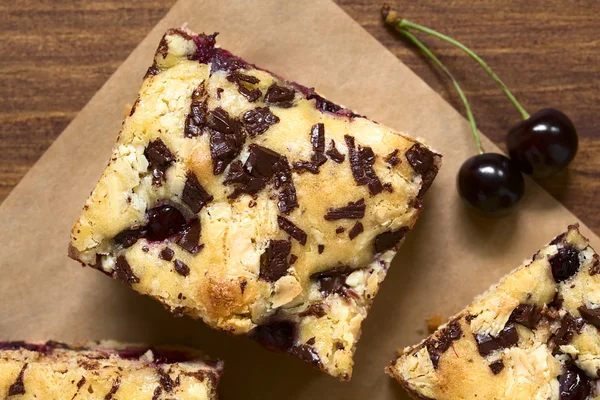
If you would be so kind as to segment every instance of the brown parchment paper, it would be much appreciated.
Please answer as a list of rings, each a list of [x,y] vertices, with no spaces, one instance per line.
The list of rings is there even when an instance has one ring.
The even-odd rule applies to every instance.
[[[401,388],[383,373],[383,368],[393,356],[396,348],[417,342],[424,336],[425,318],[432,313],[452,314],[577,219],[535,183],[528,182],[527,194],[519,213],[494,222],[474,218],[463,208],[455,188],[455,175],[460,164],[475,152],[467,122],[456,111],[340,9],[328,0],[300,1],[202,1],[180,0],[90,101],[0,207],[0,339],[62,340],[67,341],[108,338],[128,341],[193,345],[227,361],[220,392],[223,399],[407,399]],[[195,31],[220,32],[219,44],[248,60],[291,79],[317,88],[330,99],[397,129],[422,138],[444,155],[444,165],[426,199],[426,209],[400,251],[366,321],[356,357],[355,373],[351,383],[340,383],[291,357],[268,352],[250,340],[212,331],[199,321],[174,317],[155,302],[89,268],[83,268],[66,257],[70,228],[106,163],[122,121],[124,104],[132,103],[163,31],[186,22]],[[583,231],[599,249],[599,238],[582,226]],[[486,149],[497,152],[495,146],[484,138]]]

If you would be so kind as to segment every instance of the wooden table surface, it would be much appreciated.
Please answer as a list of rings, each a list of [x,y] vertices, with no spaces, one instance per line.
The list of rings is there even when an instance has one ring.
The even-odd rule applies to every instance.
[[[600,0],[427,0],[390,1],[401,10],[405,18],[435,28],[469,45],[484,58],[513,90],[516,96],[530,113],[549,106],[561,109],[571,117],[578,129],[581,149],[569,170],[557,177],[539,182],[596,232],[600,234],[600,172],[600,36]],[[0,73],[2,77],[0,88],[0,201],[4,199],[29,169],[160,18],[167,12],[175,0],[92,0],[84,1],[62,0],[20,0],[0,3]],[[480,129],[502,147],[506,131],[520,117],[508,101],[479,67],[461,52],[434,39],[426,38],[427,42],[459,79],[473,107]],[[462,112],[462,106],[447,80],[393,32],[383,27],[379,17],[380,0],[336,0],[345,11]]]

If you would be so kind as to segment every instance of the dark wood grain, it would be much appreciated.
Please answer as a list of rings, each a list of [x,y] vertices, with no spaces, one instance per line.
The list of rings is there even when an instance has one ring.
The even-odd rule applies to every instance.
[[[541,184],[596,232],[600,233],[600,168],[600,73],[600,2],[595,0],[531,0],[526,2],[519,0],[429,0],[390,1],[406,18],[432,27],[450,35],[472,47],[485,59],[514,91],[515,95],[530,112],[550,106],[562,109],[574,120],[580,134],[580,152],[569,170]],[[0,73],[2,77],[0,88],[0,201],[4,198],[59,134],[161,17],[168,11],[174,0],[95,0],[81,1],[59,0],[21,0],[0,3]],[[423,38],[457,76],[472,104],[480,129],[502,147],[506,130],[518,120],[518,114],[482,70],[461,52],[431,38]],[[379,15],[380,0],[337,0],[338,5],[462,112],[462,106],[446,80],[425,60],[393,32],[382,26]]]

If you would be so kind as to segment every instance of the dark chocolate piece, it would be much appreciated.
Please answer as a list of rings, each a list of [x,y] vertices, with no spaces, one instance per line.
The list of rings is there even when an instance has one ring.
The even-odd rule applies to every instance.
[[[375,253],[382,253],[388,250],[395,248],[400,241],[404,238],[405,234],[409,231],[409,227],[402,227],[397,230],[385,232],[380,234],[376,236],[374,243],[374,249]]]
[[[184,263],[177,259],[174,262],[174,267],[176,272],[181,275],[185,277],[189,276],[190,271],[189,267]]]
[[[216,96],[217,100],[221,100],[221,93],[225,92],[223,88],[217,88],[216,91]]]
[[[439,364],[439,360],[442,354],[449,349],[453,342],[461,338],[463,333],[458,319],[449,322],[447,326],[439,331],[437,338],[431,338],[424,342],[435,370],[437,369]]]
[[[147,159],[149,164],[149,168],[152,172],[153,182],[154,185],[160,185],[164,179],[164,175],[169,167],[176,159],[162,140],[159,138],[149,143],[144,152],[144,155]]]
[[[238,92],[244,96],[250,103],[256,102],[262,95],[262,93],[260,89],[259,88],[249,89],[241,84],[238,87]]]
[[[345,284],[346,278],[355,270],[347,268],[338,268],[327,271],[316,273],[311,276],[312,279],[316,279],[319,284],[319,290],[323,296],[327,296],[336,293],[347,298],[347,290],[350,288]]]
[[[22,395],[26,393],[23,380],[25,371],[28,367],[28,363],[25,363],[20,371],[18,376],[14,383],[9,387],[8,392],[8,396],[13,396]]]
[[[109,400],[113,399],[113,395],[117,392],[120,386],[120,377],[117,377],[117,378],[114,382],[110,390],[105,397],[104,400]]]
[[[153,208],[147,211],[146,216],[148,223],[143,229],[144,235],[140,237],[145,237],[151,241],[162,241],[174,235],[181,233],[187,225],[186,219],[178,209],[170,205],[161,205]]]
[[[78,390],[82,388],[81,387],[85,384],[86,380],[86,379],[83,375],[80,380],[78,382],[76,386],[77,386]]]
[[[297,334],[297,329],[295,323],[288,321],[274,320],[258,326],[248,334],[266,348],[272,351],[286,351],[290,349],[295,341]]]
[[[294,171],[300,174],[305,172],[309,172],[313,174],[317,174],[319,173],[318,166],[317,164],[311,161],[299,160],[301,161],[294,162],[292,163],[292,167]]]
[[[570,365],[563,374],[558,377],[559,385],[559,400],[586,400],[590,394],[592,383],[589,377],[581,370],[574,365]]]
[[[293,105],[293,101],[295,96],[295,90],[280,86],[274,83],[275,84],[271,85],[267,91],[264,99],[266,103],[283,108],[289,108]]]
[[[501,359],[493,361],[490,365],[489,365],[492,372],[495,375],[499,374],[504,368],[504,364],[502,360]]]
[[[176,241],[179,245],[190,253],[195,254],[199,252],[203,246],[199,244],[199,241],[201,233],[201,229],[200,220],[197,218],[192,219],[184,230],[181,237]]]
[[[493,351],[514,346],[518,343],[519,339],[516,329],[512,323],[507,323],[501,332],[495,337],[488,334],[484,334],[474,335],[478,348],[479,352],[482,356],[486,356],[492,353]]]
[[[161,386],[157,386],[153,394],[152,400],[159,400],[163,390]]]
[[[207,110],[207,104],[206,93],[204,83],[202,83],[192,94],[192,100],[190,108],[190,112],[186,118],[184,129],[184,136],[189,138],[201,136],[206,125],[208,111]]]
[[[315,99],[315,107],[322,112],[326,112],[334,114],[344,115],[339,112],[342,110],[342,107],[332,102],[313,92],[309,95],[307,97],[308,100]]]
[[[349,233],[349,237],[351,241],[352,240],[357,236],[364,231],[364,229],[363,224],[359,221],[357,221],[354,226],[350,229]]]
[[[598,329],[600,329],[600,308],[589,308],[585,305],[579,307],[578,310],[584,320]]]
[[[548,259],[552,269],[552,273],[555,281],[559,283],[568,279],[578,272],[580,266],[579,253],[576,249],[571,246],[566,246],[559,249],[557,254]]]
[[[272,113],[268,107],[258,107],[254,109],[247,111],[243,116],[243,121],[244,121],[246,130],[251,138],[255,137],[267,131],[270,126],[276,124],[281,120],[277,116]]]
[[[120,245],[124,248],[128,248],[135,244],[139,239],[146,236],[147,232],[145,228],[141,227],[133,227],[133,228],[125,230],[116,235],[113,239],[116,244]]]
[[[394,151],[389,154],[385,157],[385,161],[391,166],[394,166],[401,162],[397,155],[399,151],[400,150],[396,149]]]
[[[291,254],[290,257],[289,261],[289,265],[292,265],[296,263],[294,262],[296,262],[298,258],[295,254]]]
[[[323,244],[319,244],[318,247],[318,253],[321,254],[323,253],[325,246]]]
[[[156,369],[160,377],[159,381],[160,385],[164,388],[165,391],[169,393],[173,391],[174,386],[176,386],[175,383],[169,375],[169,374],[160,369]]]
[[[319,153],[324,153],[325,149],[325,132],[323,123],[318,123],[313,125],[311,129],[310,141],[313,147],[314,152]]]
[[[304,246],[307,241],[307,234],[303,230],[296,226],[296,225],[286,218],[281,216],[277,216],[278,226],[292,237],[297,240],[300,244]]]
[[[209,116],[207,122],[207,126],[211,129],[210,146],[211,157],[213,161],[213,174],[217,175],[223,172],[229,163],[238,156],[244,144],[246,138],[241,130],[240,123],[234,119],[230,117],[226,111],[219,107],[214,110],[209,112]]]
[[[347,144],[350,164],[352,173],[356,183],[359,186],[367,185],[371,194],[375,195],[379,193],[383,190],[383,185],[373,170],[373,166],[375,162],[375,155],[370,147],[361,147],[355,148],[355,138],[349,135],[345,135],[344,138]]]
[[[183,191],[182,196],[182,200],[185,204],[189,206],[193,213],[197,213],[209,202],[213,200],[213,196],[207,193],[206,191],[199,181],[193,172],[188,173],[186,182]]]
[[[114,269],[114,274],[116,274],[116,278],[130,286],[134,283],[139,283],[140,281],[138,277],[134,274],[130,266],[125,257],[122,255],[117,257]]]
[[[166,247],[160,252],[159,257],[160,258],[167,261],[171,261],[174,255],[174,251],[168,247]]]
[[[404,154],[414,171],[421,175],[422,179],[422,185],[417,197],[421,198],[431,185],[434,179],[437,174],[438,168],[435,164],[434,159],[435,154],[425,147],[418,143],[416,143]]]
[[[257,77],[240,73],[239,71],[234,71],[228,75],[226,79],[231,82],[236,83],[240,81],[246,82],[252,84],[258,84],[260,81]]]
[[[345,206],[337,208],[329,208],[325,216],[325,220],[330,221],[344,219],[359,219],[364,217],[366,207],[364,199],[360,199],[355,202],[350,202]]]
[[[301,359],[310,363],[315,366],[320,367],[322,364],[321,360],[316,351],[313,347],[306,345],[299,345],[292,347],[289,351],[289,353]]]
[[[272,282],[276,281],[287,273],[289,266],[287,259],[291,250],[291,242],[283,240],[271,240],[265,252],[261,255],[260,264],[260,270],[259,277],[265,281]]]
[[[585,320],[581,318],[575,318],[571,315],[567,313],[563,317],[560,322],[560,326],[556,333],[552,336],[551,341],[554,344],[558,346],[565,345],[569,344],[574,336],[575,332],[581,332],[585,323]]]
[[[314,340],[317,338],[313,337],[309,339],[306,342],[307,345],[314,345],[316,341]]]
[[[330,159],[339,164],[343,162],[345,159],[345,155],[341,154],[336,147],[335,144],[334,140],[331,140],[327,152],[326,150],[326,154]]]
[[[335,230],[336,234],[338,234],[343,233],[345,230],[345,228],[341,226],[339,226],[336,228],[336,232]]]
[[[535,304],[519,304],[513,311],[510,316],[509,321],[511,321],[525,326],[530,329],[534,329],[536,327],[542,316],[540,311]]]

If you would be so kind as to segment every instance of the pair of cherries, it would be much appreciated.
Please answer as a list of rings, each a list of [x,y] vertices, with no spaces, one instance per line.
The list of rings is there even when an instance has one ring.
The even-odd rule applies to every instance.
[[[578,147],[578,135],[572,122],[565,114],[558,110],[550,108],[541,110],[531,115],[526,112],[503,82],[479,56],[463,44],[434,30],[401,18],[397,13],[386,4],[382,8],[382,16],[386,24],[392,26],[428,56],[450,78],[464,105],[479,153],[465,161],[460,168],[457,179],[458,192],[466,204],[482,215],[494,217],[503,216],[515,209],[523,197],[525,189],[523,173],[528,174],[536,178],[548,178],[563,170],[575,157]],[[506,142],[510,158],[498,153],[485,153],[481,145],[478,131],[468,102],[460,86],[449,70],[441,62],[410,30],[418,31],[434,36],[451,44],[462,50],[475,60],[490,76],[503,91],[524,119],[509,130]]]

